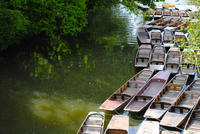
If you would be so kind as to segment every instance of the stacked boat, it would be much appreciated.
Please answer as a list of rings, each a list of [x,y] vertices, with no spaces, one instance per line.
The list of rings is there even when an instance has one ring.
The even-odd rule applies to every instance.
[[[186,20],[188,20],[190,16],[188,11],[176,10],[173,5],[166,5],[162,7],[164,8],[150,9],[147,12],[153,20],[149,22],[144,26],[138,28],[137,33],[137,38],[139,47],[135,57],[135,67],[142,68],[142,70],[132,77],[113,93],[100,105],[99,109],[112,112],[110,113],[117,112],[126,111],[125,114],[130,113],[142,115],[146,118],[141,124],[136,134],[180,134],[180,130],[184,130],[184,134],[199,133],[200,129],[200,79],[196,79],[194,76],[196,71],[196,63],[197,59],[194,58],[192,62],[188,60],[188,54],[192,54],[183,48],[182,41],[186,41],[186,45],[190,44],[187,37],[189,35],[185,29],[189,24]],[[104,112],[90,112],[82,124],[77,134],[128,134],[130,130],[129,127],[129,116],[123,115],[113,115],[105,131],[103,130],[104,126],[105,114]]]

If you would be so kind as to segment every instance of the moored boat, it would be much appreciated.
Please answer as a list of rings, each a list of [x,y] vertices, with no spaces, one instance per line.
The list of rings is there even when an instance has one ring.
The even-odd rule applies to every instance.
[[[107,129],[106,129],[104,134],[128,134],[129,128],[129,116],[121,115],[113,115],[107,127]]]
[[[162,70],[164,69],[165,59],[165,50],[164,46],[158,45],[159,46],[154,46],[154,47],[152,51],[151,59],[150,60],[150,68],[154,70]]]
[[[181,67],[182,65],[181,73],[184,74],[194,75],[196,71],[196,65],[197,67],[196,63],[197,59],[196,59],[195,55],[191,54],[193,53],[189,53],[188,54],[187,49],[184,49],[183,53],[182,51],[182,58]],[[193,57],[193,60],[189,59],[192,57]]]
[[[166,84],[170,74],[169,72],[160,71],[152,77],[140,90],[129,102],[124,109],[126,111],[138,113],[143,111],[153,100],[158,94],[161,90],[165,84]]]
[[[149,44],[144,44],[140,46],[137,52],[135,60],[135,67],[145,67],[143,68],[148,67],[150,61],[151,51],[151,45]]]
[[[193,81],[190,85],[186,90],[186,91],[181,94],[178,98],[174,104],[163,117],[161,121],[160,120],[160,125],[163,126],[178,128],[179,127],[183,127],[182,125],[184,124],[187,118],[195,105],[197,104],[199,96],[200,96],[200,79],[196,79],[198,80]]]
[[[157,45],[161,45],[162,43],[162,38],[161,31],[159,30],[152,30],[151,33],[151,42],[152,46]]]
[[[103,112],[89,112],[89,113],[86,118],[83,122],[77,133],[78,134],[90,134],[88,133],[97,134],[103,134],[104,123],[105,119],[105,113]]]
[[[186,83],[188,79],[188,75],[181,75],[177,74],[179,75],[174,76],[163,89],[154,100],[149,107],[144,115],[144,117],[152,119],[160,120],[164,114],[168,111],[171,105],[173,105],[176,100],[181,93],[186,84]]]
[[[150,44],[150,40],[151,42],[149,34],[146,27],[139,27],[137,31],[137,39],[139,44]]]
[[[175,47],[171,47],[173,48],[170,48],[167,54],[165,63],[165,67],[164,67],[166,71],[168,71],[172,73],[178,73],[179,71],[179,66],[181,63],[181,53],[179,49],[180,48]]]
[[[174,41],[173,43],[174,37],[172,30],[168,29],[165,29],[163,35],[163,43],[164,47],[173,47],[174,45]]]
[[[144,69],[138,73],[134,76],[128,81],[113,93],[99,108],[99,109],[111,111],[115,111],[120,109],[124,107],[128,102],[131,97],[136,95],[136,94],[140,89],[150,78],[153,74],[153,70],[148,69]]]
[[[156,9],[155,13],[154,14],[154,19],[159,19],[163,16],[163,12],[162,9]]]
[[[175,18],[180,18],[180,15],[178,10],[172,10],[172,17]]]
[[[140,126],[137,132],[137,134],[159,134],[159,122],[157,121],[144,120]]]
[[[179,26],[185,23],[181,21],[175,21],[171,23],[167,26],[169,27],[173,27],[174,29]]]
[[[165,9],[164,11],[163,9],[163,18],[167,17],[171,17],[171,11],[169,9]]]
[[[186,123],[184,131],[184,134],[200,134],[200,98],[197,104],[193,110],[189,118],[188,117],[188,121]]]

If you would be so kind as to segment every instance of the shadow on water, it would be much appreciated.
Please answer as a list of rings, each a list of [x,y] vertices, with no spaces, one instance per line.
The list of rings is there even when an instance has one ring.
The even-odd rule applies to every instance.
[[[81,123],[89,111],[97,111],[100,104],[112,93],[126,81],[135,74],[134,66],[134,56],[137,49],[136,38],[136,29],[138,25],[137,23],[143,19],[131,13],[121,5],[120,6],[98,12],[90,16],[89,25],[87,31],[81,34],[77,44],[75,44],[76,49],[71,51],[71,55],[64,57],[60,57],[57,64],[53,64],[36,52],[32,52],[32,57],[26,59],[26,53],[19,53],[14,60],[6,61],[1,66],[0,79],[0,104],[1,108],[0,117],[0,133],[5,134],[14,134],[18,133],[23,134],[51,134],[76,133]],[[139,120],[133,120],[131,124],[134,126],[138,124]]]

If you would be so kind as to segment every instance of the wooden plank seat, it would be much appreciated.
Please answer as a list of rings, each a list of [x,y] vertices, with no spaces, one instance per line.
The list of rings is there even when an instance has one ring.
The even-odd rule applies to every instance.
[[[188,114],[189,113],[191,109],[186,107],[181,106],[177,105],[179,106],[172,106],[170,110],[170,112],[184,114]]]
[[[164,110],[165,108],[165,110],[168,109],[171,104],[172,103],[166,102],[161,102],[163,101],[159,102],[154,102],[152,106],[153,110],[154,109]]]
[[[192,91],[199,91],[200,93],[200,87],[197,87],[193,86],[189,89]]]
[[[150,77],[148,76],[142,75],[144,76],[140,76],[136,78],[137,82],[145,84],[143,83],[146,82],[146,80]]]
[[[173,79],[173,84],[182,85],[186,84],[185,83],[185,82],[186,81],[182,80],[175,79],[174,81]]]
[[[121,93],[115,93],[113,96],[113,100],[120,101],[125,101],[131,97],[130,95]]]
[[[142,58],[144,59],[139,58],[135,59],[137,60],[136,64],[139,65],[147,65],[148,63],[148,59]]]
[[[134,81],[130,81],[129,83],[129,87],[135,88],[139,88],[143,86],[145,82],[145,81],[136,80]]]
[[[152,71],[144,71],[139,75],[145,75],[150,76],[152,73]]]
[[[121,93],[126,94],[132,96],[136,94],[140,88],[139,87],[135,88],[131,87],[127,87],[129,88],[125,88],[127,89],[125,90]]]
[[[175,64],[179,64],[180,62],[179,58],[167,58],[167,63]]]
[[[88,120],[84,123],[87,125],[93,125],[93,124],[101,126],[102,124],[103,126],[103,118],[99,117],[93,117],[95,116],[88,118]]]

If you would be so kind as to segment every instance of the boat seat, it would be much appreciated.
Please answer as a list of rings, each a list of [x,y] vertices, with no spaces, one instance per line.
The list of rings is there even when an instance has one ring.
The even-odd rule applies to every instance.
[[[137,101],[143,101],[147,102],[153,98],[154,97],[148,96],[136,96],[135,99]]]
[[[186,114],[190,112],[191,109],[186,107],[178,106],[174,106],[171,108],[171,112],[175,112],[178,113],[178,112],[182,114]]]
[[[101,126],[103,123],[103,119],[101,118],[95,118],[97,117],[93,118],[95,117],[92,117],[88,118],[88,120],[84,123],[87,125],[97,125]]]
[[[91,133],[99,133],[100,134],[102,131],[102,126],[96,126],[84,125],[82,129],[82,133],[86,133],[84,134]]]
[[[122,101],[129,99],[131,96],[127,94],[122,93],[120,94],[115,93],[113,96],[114,101],[115,100]]]

